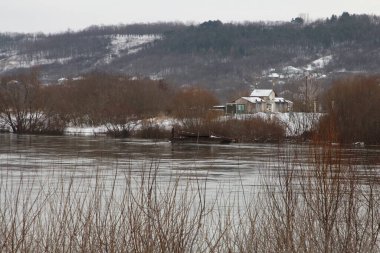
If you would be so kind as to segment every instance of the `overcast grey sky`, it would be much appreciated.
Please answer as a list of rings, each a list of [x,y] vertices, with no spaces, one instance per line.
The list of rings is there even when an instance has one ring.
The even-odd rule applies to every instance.
[[[43,0],[0,0],[0,32],[60,32],[69,29],[75,30],[82,29],[91,25],[111,24],[165,21],[200,22],[219,19],[224,22],[235,21],[286,21],[303,13],[307,13],[312,20],[329,17],[333,14],[339,15],[345,11],[358,14],[373,14],[380,15],[380,0],[319,0],[315,1],[299,0],[172,0]]]

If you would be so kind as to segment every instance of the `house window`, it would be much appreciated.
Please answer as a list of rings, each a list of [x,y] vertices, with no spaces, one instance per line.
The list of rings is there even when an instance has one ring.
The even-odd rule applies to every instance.
[[[236,113],[244,113],[245,111],[245,105],[243,104],[237,104],[236,107]]]

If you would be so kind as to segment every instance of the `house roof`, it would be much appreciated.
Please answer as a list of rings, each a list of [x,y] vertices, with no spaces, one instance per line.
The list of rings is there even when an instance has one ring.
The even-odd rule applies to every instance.
[[[293,104],[293,102],[289,100],[284,100],[289,104]]]
[[[289,104],[293,104],[293,102],[289,100],[287,100],[281,97],[275,97],[274,101],[276,102],[274,103],[285,103],[285,102]]]
[[[262,99],[258,97],[242,97],[242,99],[244,99],[252,103],[262,102]]]
[[[275,97],[274,100],[276,103],[284,103],[285,101],[285,99],[281,97]]]
[[[250,95],[250,97],[265,97],[270,96],[271,92],[275,92],[271,89],[254,89]]]

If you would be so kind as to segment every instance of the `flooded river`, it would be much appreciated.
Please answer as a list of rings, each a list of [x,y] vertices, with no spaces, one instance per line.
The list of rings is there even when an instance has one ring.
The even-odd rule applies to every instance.
[[[16,181],[21,177],[25,178],[48,179],[71,177],[80,178],[90,178],[100,174],[105,179],[112,180],[116,174],[122,178],[127,174],[138,176],[144,171],[157,168],[160,180],[164,182],[169,180],[174,176],[196,176],[198,180],[206,177],[208,181],[220,184],[255,186],[262,184],[262,176],[283,168],[289,163],[307,166],[315,153],[310,150],[319,148],[310,145],[288,144],[240,144],[218,145],[198,145],[194,144],[174,145],[167,141],[116,139],[105,137],[49,136],[0,134],[0,177]],[[350,159],[360,166],[370,163],[375,169],[380,167],[380,148],[346,147],[341,153],[342,159]]]
[[[343,238],[347,234],[345,228],[357,228],[365,243],[370,242],[378,231],[378,217],[380,189],[378,181],[380,168],[380,147],[330,146],[316,146],[305,144],[285,144],[175,145],[165,141],[118,139],[103,137],[48,136],[0,134],[0,207],[2,230],[1,238],[12,238],[23,243],[32,252],[53,251],[96,252],[98,245],[106,245],[101,251],[106,252],[109,248],[104,239],[111,241],[116,238],[117,251],[135,251],[135,244],[145,246],[147,241],[155,248],[160,249],[159,238],[169,238],[169,242],[186,241],[191,243],[189,252],[254,252],[278,252],[278,238],[282,240],[287,222],[282,223],[285,217],[290,217],[292,235],[302,235],[303,245],[317,243],[310,251],[319,251],[326,241],[321,232],[326,226],[323,210],[329,210],[329,220],[334,220],[331,238]],[[234,250],[227,250],[232,241],[238,247]],[[83,241],[96,248],[84,248]],[[240,249],[241,242],[247,243],[245,250]],[[357,252],[367,252],[370,244]],[[268,249],[272,245],[265,242],[275,242],[275,247]],[[11,240],[9,249],[16,245]],[[374,242],[378,250],[378,238]],[[341,244],[348,245],[345,238]],[[251,250],[260,245],[259,250]],[[18,250],[0,250],[11,252]],[[153,250],[138,250],[142,252]]]

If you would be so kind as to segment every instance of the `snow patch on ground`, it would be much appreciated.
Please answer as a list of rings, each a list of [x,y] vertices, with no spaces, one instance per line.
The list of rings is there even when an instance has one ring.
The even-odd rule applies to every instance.
[[[312,62],[305,67],[305,70],[309,71],[313,71],[319,69],[321,69],[328,65],[332,60],[333,59],[332,55],[328,55],[320,58]]]
[[[95,136],[100,134],[104,134],[108,131],[107,130],[106,126],[94,126],[90,127],[67,127],[64,131],[65,134],[72,135],[91,136]]]
[[[26,55],[20,55],[14,54],[4,59],[0,60],[0,72],[4,72],[10,70],[18,68],[29,68],[34,66],[51,64],[55,63],[64,64],[68,62],[72,59],[72,57],[60,58],[55,59],[39,58],[34,58],[30,60]]]
[[[173,126],[181,124],[177,119],[166,117],[155,117],[157,118],[152,118],[144,120],[139,120],[131,121],[125,125],[114,125],[108,124],[110,125],[90,126],[73,126],[67,127],[64,131],[65,134],[70,135],[93,136],[105,134],[107,133],[108,129],[120,129],[120,130],[124,129],[137,130],[141,130],[145,126],[153,126],[153,127],[157,126],[165,130],[171,130]]]
[[[295,78],[301,78],[307,75],[308,76],[312,76],[315,78],[327,78],[325,77],[327,76],[322,73],[324,68],[333,60],[333,56],[332,55],[329,55],[325,56],[315,60],[303,67],[299,67],[299,68],[292,66],[286,66],[281,69],[276,71],[276,69],[272,68],[269,69],[262,72],[263,77],[276,79]],[[314,72],[315,73],[310,73],[310,72]]]
[[[179,125],[181,124],[177,119],[165,117],[160,117],[158,118],[153,118],[152,120],[154,124],[166,130],[171,130],[174,125]]]
[[[285,77],[281,74],[275,73],[271,73],[267,76],[270,78],[283,78]]]
[[[310,131],[314,128],[319,121],[322,115],[324,114],[320,113],[296,113],[292,112],[294,113],[280,113],[274,114],[272,115],[286,125],[286,135],[289,136],[297,136],[301,135],[305,132]]]
[[[287,66],[282,69],[283,73],[287,74],[288,75],[295,75],[302,74],[304,73],[304,69],[303,71],[302,69],[291,66]]]
[[[162,36],[157,34],[153,34],[137,35],[130,34],[128,35],[110,35],[111,42],[109,48],[110,54],[100,61],[98,63],[108,64],[121,55],[122,51],[127,51],[126,54],[128,55],[135,54],[143,49],[144,45],[151,43],[157,40],[161,40]]]

